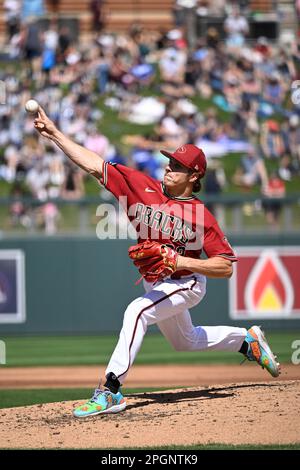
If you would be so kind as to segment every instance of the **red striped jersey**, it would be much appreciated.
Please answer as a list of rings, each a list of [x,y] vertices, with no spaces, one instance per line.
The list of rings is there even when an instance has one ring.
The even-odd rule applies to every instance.
[[[204,251],[207,257],[220,256],[233,261],[237,261],[236,255],[214,217],[205,206],[203,202],[193,195],[187,198],[172,197],[162,183],[143,173],[132,168],[117,164],[113,164],[105,162],[100,183],[119,200],[129,219],[137,231],[137,237],[139,242],[146,240],[147,238],[169,244],[182,255],[198,259]]]

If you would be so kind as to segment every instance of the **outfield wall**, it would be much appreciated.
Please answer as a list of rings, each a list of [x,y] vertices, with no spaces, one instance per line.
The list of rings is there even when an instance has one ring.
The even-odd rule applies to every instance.
[[[130,242],[121,240],[109,240],[101,241],[92,237],[70,238],[58,237],[26,238],[0,240],[0,253],[14,253],[6,250],[20,250],[24,255],[26,319],[21,323],[6,323],[14,314],[3,311],[5,299],[11,294],[12,290],[6,282],[5,262],[2,274],[0,268],[0,330],[3,335],[24,333],[29,334],[68,334],[117,332],[121,327],[123,313],[128,303],[143,293],[142,284],[136,286],[135,281],[139,278],[138,273],[126,255]],[[202,303],[191,311],[195,324],[212,325],[220,324],[248,326],[256,322],[270,329],[289,329],[300,328],[300,311],[297,319],[291,317],[268,319],[268,314],[257,319],[245,318],[241,315],[235,319],[229,317],[229,294],[228,281],[209,279],[206,297]],[[233,246],[282,247],[286,249],[290,247],[300,247],[300,237],[296,235],[287,235],[273,236],[268,234],[264,237],[260,236],[229,237]],[[14,279],[10,266],[7,267],[8,278]],[[6,322],[1,322],[6,312]],[[10,308],[15,309],[13,302]],[[279,286],[279,292],[284,287]]]

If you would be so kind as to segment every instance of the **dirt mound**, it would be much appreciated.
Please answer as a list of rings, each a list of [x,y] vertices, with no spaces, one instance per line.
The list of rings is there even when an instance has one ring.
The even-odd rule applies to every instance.
[[[82,420],[75,419],[72,415],[73,408],[82,402],[66,402],[0,410],[0,448],[100,448],[153,447],[171,445],[205,444],[213,442],[231,444],[283,444],[300,442],[300,409],[297,405],[300,395],[300,381],[274,381],[262,383],[243,383],[202,387],[169,391],[134,394],[126,396],[127,408],[125,412],[119,414],[98,416]]]

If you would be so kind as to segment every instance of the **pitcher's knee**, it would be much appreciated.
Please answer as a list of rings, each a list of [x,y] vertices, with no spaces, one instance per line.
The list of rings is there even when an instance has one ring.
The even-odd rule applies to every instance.
[[[149,304],[150,306],[149,302],[145,301],[146,300],[142,298],[140,299],[136,299],[128,305],[124,313],[124,322],[136,320],[136,318],[140,316],[147,307]]]
[[[195,350],[195,344],[193,341],[186,339],[185,339],[173,344],[174,349],[179,352],[181,351],[181,352],[185,351],[186,352]]]

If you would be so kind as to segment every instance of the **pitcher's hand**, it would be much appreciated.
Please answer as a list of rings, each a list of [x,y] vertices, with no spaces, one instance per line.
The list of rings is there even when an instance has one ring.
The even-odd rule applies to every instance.
[[[41,106],[39,106],[38,112],[38,116],[34,121],[34,126],[37,131],[44,137],[49,138],[47,139],[52,139],[55,133],[58,130],[52,120],[50,120]]]

